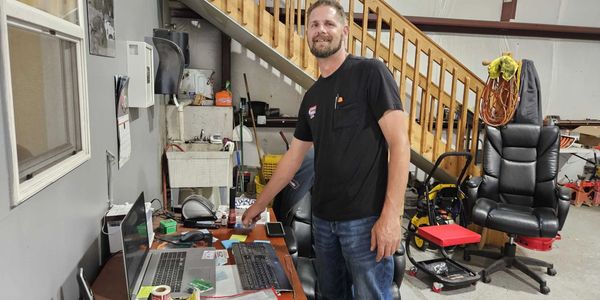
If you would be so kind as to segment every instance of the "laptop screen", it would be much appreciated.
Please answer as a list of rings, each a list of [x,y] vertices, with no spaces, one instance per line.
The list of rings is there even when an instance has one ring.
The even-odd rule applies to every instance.
[[[135,284],[147,255],[149,251],[148,236],[143,191],[137,199],[124,219],[121,224],[121,230],[123,241],[123,252],[125,264],[125,272],[128,291],[128,295],[132,295]]]

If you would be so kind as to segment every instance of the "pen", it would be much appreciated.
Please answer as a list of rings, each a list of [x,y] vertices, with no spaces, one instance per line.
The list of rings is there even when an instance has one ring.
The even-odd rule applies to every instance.
[[[337,94],[336,95],[336,96],[334,100],[334,109],[337,109],[337,102],[339,97],[339,93]]]

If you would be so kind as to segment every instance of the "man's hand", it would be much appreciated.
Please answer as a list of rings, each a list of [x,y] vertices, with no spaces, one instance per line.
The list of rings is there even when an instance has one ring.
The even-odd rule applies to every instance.
[[[260,214],[264,211],[265,207],[261,207],[261,205],[257,202],[251,206],[243,213],[242,220],[242,224],[246,227],[250,226],[253,223],[257,222],[260,218]]]
[[[373,251],[377,249],[376,261],[379,262],[384,257],[393,255],[400,245],[401,227],[400,218],[397,216],[382,214],[373,227],[371,231],[371,246],[370,250]]]

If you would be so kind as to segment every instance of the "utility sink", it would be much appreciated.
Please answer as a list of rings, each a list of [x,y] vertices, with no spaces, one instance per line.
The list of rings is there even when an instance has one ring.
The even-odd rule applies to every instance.
[[[184,150],[182,151],[175,147],[170,147],[166,153],[168,161],[169,178],[170,186],[174,188],[191,187],[198,187],[231,186],[233,178],[232,175],[232,158],[233,148],[229,151],[219,151],[224,146],[220,144],[196,143],[189,144],[177,144]]]

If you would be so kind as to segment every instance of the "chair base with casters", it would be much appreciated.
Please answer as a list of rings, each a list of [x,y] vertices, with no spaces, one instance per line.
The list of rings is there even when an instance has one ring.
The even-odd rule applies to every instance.
[[[484,283],[490,283],[491,279],[490,275],[498,271],[504,270],[513,266],[539,283],[540,288],[539,289],[542,294],[547,294],[551,291],[545,280],[538,274],[528,267],[528,265],[533,266],[543,267],[547,269],[546,273],[551,276],[555,276],[557,273],[552,263],[547,262],[533,258],[520,256],[516,256],[516,245],[514,242],[514,236],[510,236],[508,241],[504,246],[500,252],[496,252],[479,250],[471,250],[465,249],[464,254],[464,260],[469,262],[471,254],[472,255],[494,259],[496,259],[496,261],[481,271],[481,278]]]

